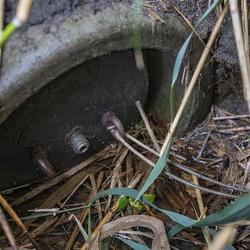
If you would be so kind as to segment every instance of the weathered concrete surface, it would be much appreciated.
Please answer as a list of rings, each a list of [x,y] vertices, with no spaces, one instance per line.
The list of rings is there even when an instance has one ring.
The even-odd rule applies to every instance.
[[[1,70],[0,101],[1,108],[0,113],[0,123],[22,103],[49,82],[64,72],[77,65],[92,58],[109,53],[115,50],[124,50],[132,47],[132,39],[134,18],[132,5],[127,2],[123,3],[119,2],[113,2],[105,8],[93,14],[81,5],[73,11],[67,14],[67,18],[62,14],[56,15],[54,19],[40,24],[30,26],[24,32],[20,31],[16,33],[6,46],[4,51],[3,60],[4,64]],[[149,15],[143,15],[142,22],[143,31],[141,39],[143,48],[150,48],[159,49],[175,55],[188,32],[180,20],[174,16],[163,13],[166,24],[154,23]]]

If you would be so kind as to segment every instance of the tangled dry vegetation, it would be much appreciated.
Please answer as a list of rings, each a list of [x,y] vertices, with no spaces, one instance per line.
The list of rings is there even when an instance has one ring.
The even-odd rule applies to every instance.
[[[100,191],[117,187],[127,187],[140,189],[151,171],[151,167],[117,141],[100,152],[62,174],[39,183],[12,190],[1,192],[20,217],[26,229],[14,228],[15,239],[19,245],[25,248],[31,248],[30,239],[44,249],[87,249],[87,244],[86,246],[89,210],[87,206],[94,196]],[[249,166],[248,160],[250,156],[249,139],[249,115],[234,115],[216,106],[214,106],[206,121],[185,137],[174,141],[170,155],[171,161],[179,163],[215,180],[220,182],[249,188],[248,172]],[[130,239],[146,245],[153,241],[154,249],[160,249],[158,245],[162,243],[163,249],[168,249],[168,241],[166,237],[165,228],[170,228],[174,225],[171,220],[154,209],[138,202],[134,204],[132,198],[122,208],[119,197],[111,196],[101,199],[94,204],[91,210],[92,236],[96,243],[110,244],[110,249],[121,249],[119,240]],[[159,207],[180,213],[198,219],[220,210],[231,201],[231,197],[225,197],[208,192],[203,192],[198,189],[190,188],[167,177],[164,172],[147,192],[152,201]],[[206,244],[200,230],[190,229],[180,233],[170,241],[171,249],[186,249],[188,245],[195,249],[202,249]],[[170,165],[170,171],[179,177],[209,189],[232,195],[241,195],[241,193],[233,190],[229,191],[209,181],[201,180]],[[142,122],[133,127],[128,133],[149,147],[154,148],[147,130]],[[239,249],[249,249],[248,227],[241,226],[234,241]],[[147,150],[143,149],[134,143],[130,144],[149,159],[155,162],[158,158]],[[158,128],[151,122],[151,126],[154,130],[159,144],[162,145],[164,138],[164,129]],[[109,237],[116,235],[116,241]],[[0,244],[4,246],[4,236]],[[0,218],[4,216],[2,210]],[[162,241],[153,240],[157,238]]]

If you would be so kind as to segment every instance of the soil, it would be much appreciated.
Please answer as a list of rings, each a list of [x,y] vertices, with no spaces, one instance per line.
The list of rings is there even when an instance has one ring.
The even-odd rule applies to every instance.
[[[214,79],[217,86],[217,90],[216,101],[220,101],[232,93],[234,93],[235,97],[242,98],[242,87],[239,67],[237,54],[235,40],[233,31],[231,18],[230,14],[228,14],[221,29],[220,35],[217,41],[217,44],[213,52],[214,66]],[[205,11],[208,7],[208,1],[204,0],[187,0],[183,1],[173,0],[174,3],[189,20],[194,26],[198,19]],[[213,29],[215,22],[216,18],[216,14],[212,13],[197,29],[200,35],[205,41]]]
[[[35,25],[46,22],[50,22],[50,21],[55,15],[62,14],[66,17],[69,13],[82,6],[87,9],[89,9],[90,13],[95,13],[108,6],[112,3],[120,2],[123,0],[83,0],[85,1],[79,0],[62,0],[58,1],[44,0],[37,0],[32,2],[33,4],[28,22],[25,26],[26,27],[31,25]],[[14,17],[18,0],[6,0],[6,11],[5,22],[8,23]]]

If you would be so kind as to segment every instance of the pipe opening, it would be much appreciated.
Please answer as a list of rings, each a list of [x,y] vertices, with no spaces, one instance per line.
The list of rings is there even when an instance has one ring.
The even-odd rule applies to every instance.
[[[104,56],[95,58],[69,70],[49,83],[20,106],[11,115],[0,127],[0,145],[1,153],[0,164],[1,168],[0,181],[3,187],[24,183],[41,177],[31,160],[32,150],[39,145],[46,145],[50,162],[57,171],[72,167],[110,143],[112,139],[109,133],[104,129],[101,119],[106,112],[112,111],[120,118],[126,129],[140,118],[135,103],[138,100],[158,117],[166,121],[166,117],[169,117],[169,101],[170,85],[175,57],[171,51],[163,51],[151,49],[143,49],[146,70],[140,72],[136,67],[133,50],[116,51]],[[65,143],[65,136],[75,127],[80,127],[84,134],[72,134],[69,141]],[[179,97],[186,87],[178,83]]]

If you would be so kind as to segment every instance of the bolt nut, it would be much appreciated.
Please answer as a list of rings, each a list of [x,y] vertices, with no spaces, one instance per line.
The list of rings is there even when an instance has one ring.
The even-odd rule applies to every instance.
[[[88,150],[89,146],[89,142],[85,136],[82,133],[80,129],[81,128],[75,128],[66,136],[66,140],[67,142],[70,146],[76,155],[77,154],[82,154],[86,152]]]

